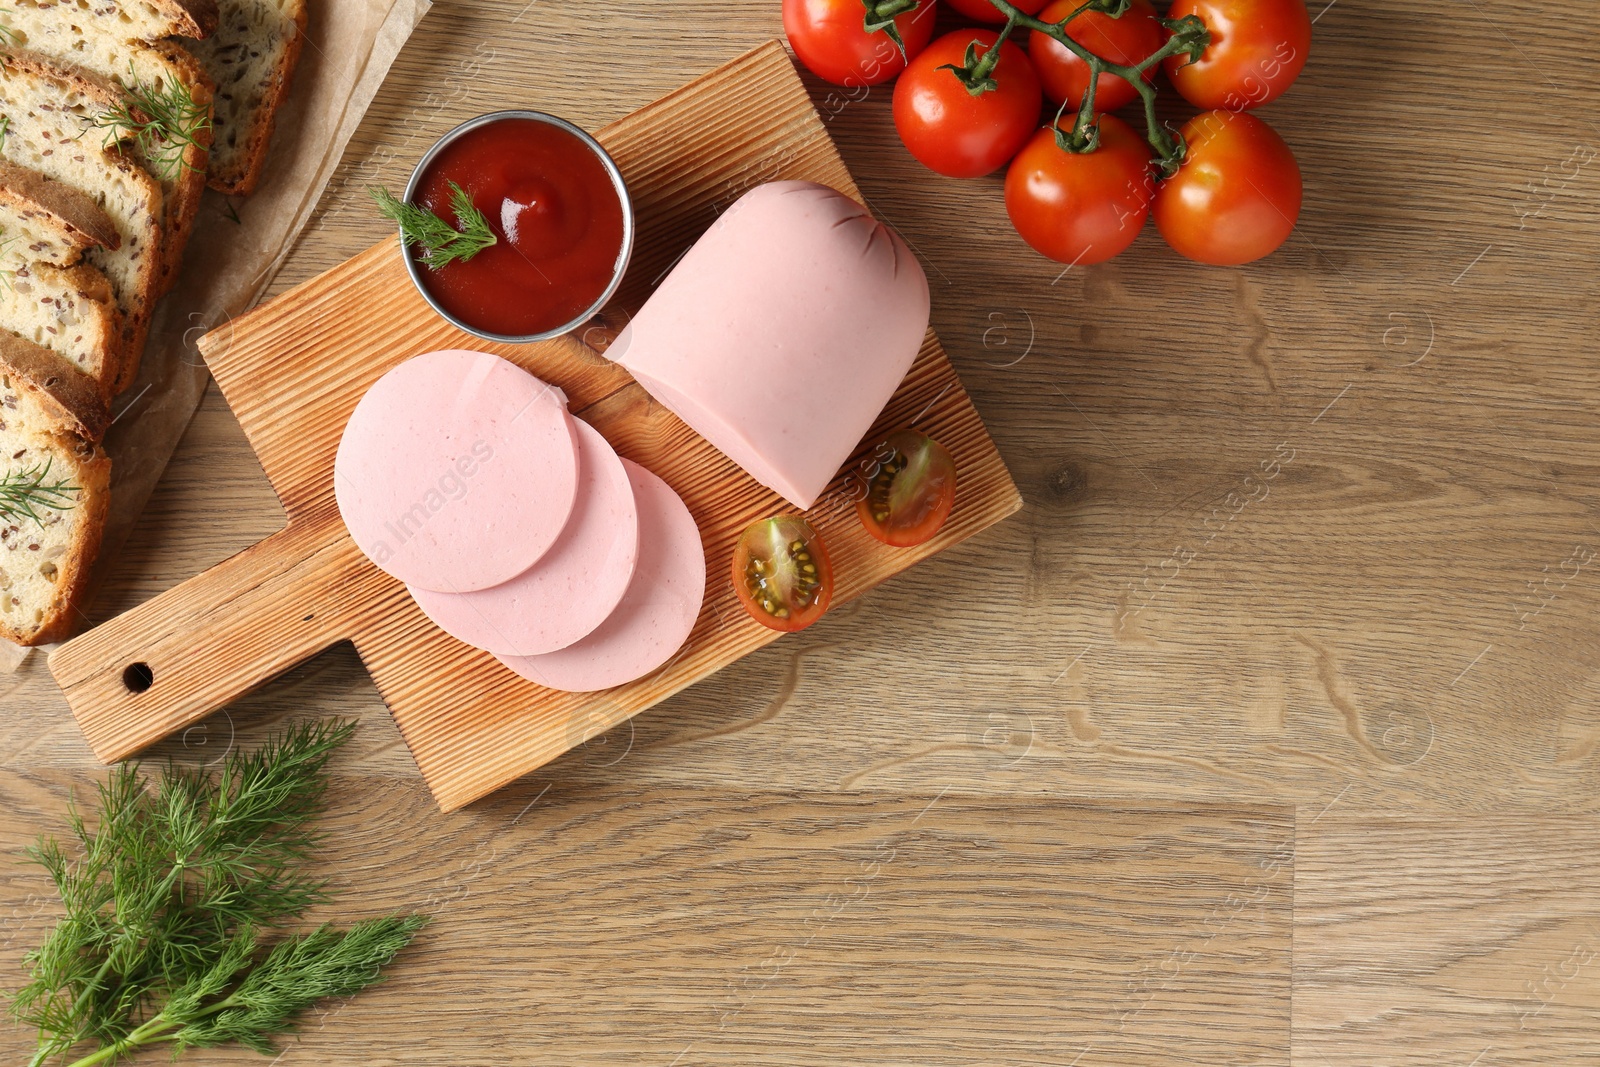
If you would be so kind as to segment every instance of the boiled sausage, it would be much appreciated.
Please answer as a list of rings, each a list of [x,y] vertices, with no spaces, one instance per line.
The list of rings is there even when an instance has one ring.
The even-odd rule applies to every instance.
[[[899,238],[858,203],[825,186],[796,180],[760,185],[734,203],[680,261],[606,353],[627,368],[652,395],[757,480],[802,509],[811,507],[863,438],[904,377],[920,349],[929,323],[929,292],[922,266]]]
[[[411,586],[465,593],[501,584],[532,568],[558,539],[574,506],[578,477],[577,433],[563,393],[500,357],[473,351],[444,349],[415,357],[386,372],[358,403],[344,431],[335,461],[335,492],[340,513],[356,544],[377,566]]]

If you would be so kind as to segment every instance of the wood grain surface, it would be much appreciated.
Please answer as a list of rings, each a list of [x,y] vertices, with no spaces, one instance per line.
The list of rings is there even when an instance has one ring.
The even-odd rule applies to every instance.
[[[1306,208],[1287,248],[1238,271],[1197,268],[1169,254],[1153,230],[1111,264],[1063,273],[1009,233],[996,180],[960,183],[926,174],[896,144],[885,89],[852,100],[811,79],[812,97],[869,203],[916,246],[934,284],[934,324],[1023,491],[1021,514],[461,812],[439,816],[353,649],[327,652],[158,750],[197,762],[307,714],[360,717],[363,729],[338,766],[332,864],[348,914],[427,906],[441,918],[387,986],[311,1020],[287,1062],[710,1064],[714,1063],[1446,1065],[1593,1064],[1599,1034],[1600,558],[1600,368],[1595,338],[1600,252],[1600,28],[1578,2],[1338,1],[1320,12],[1310,65],[1292,91],[1260,112],[1296,150],[1306,177]],[[384,236],[361,191],[374,180],[397,186],[435,135],[475,112],[517,104],[553,109],[595,129],[779,32],[777,1],[630,0],[602,8],[441,0],[408,44],[278,287],[307,279]],[[284,517],[236,422],[214,394],[201,410],[96,616],[110,617],[283,527]],[[4,842],[63,827],[62,800],[100,773],[41,662],[0,681]],[[20,957],[53,913],[38,873],[10,858],[0,881],[0,984],[16,984]],[[880,843],[896,852],[866,878]],[[231,1052],[197,1062],[262,1062]]]

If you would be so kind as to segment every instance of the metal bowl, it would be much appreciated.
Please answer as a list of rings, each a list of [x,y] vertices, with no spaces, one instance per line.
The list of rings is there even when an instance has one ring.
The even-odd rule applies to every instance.
[[[502,342],[523,343],[548,340],[570,332],[588,322],[610,299],[621,283],[631,255],[635,229],[634,211],[625,182],[615,162],[600,144],[583,129],[559,117],[532,110],[503,110],[480,115],[457,126],[441,137],[419,160],[405,188],[404,200],[412,202],[422,176],[444,147],[469,131],[500,120],[513,119],[533,120],[555,126],[575,136],[597,157],[609,175],[621,204],[623,223],[622,243],[610,282],[593,304],[569,322],[548,331],[526,335],[504,335],[487,332],[457,318],[442,307],[423,282],[421,271],[427,268],[402,244],[401,251],[409,276],[419,292],[435,312],[460,329],[483,339]]]

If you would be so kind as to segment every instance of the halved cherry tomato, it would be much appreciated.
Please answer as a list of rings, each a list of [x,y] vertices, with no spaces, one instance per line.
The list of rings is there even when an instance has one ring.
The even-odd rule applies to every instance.
[[[882,84],[898,75],[905,67],[907,62],[894,42],[882,31],[868,33],[863,26],[866,10],[861,0],[783,0],[782,13],[785,31],[792,48],[806,67],[829,82],[849,86]],[[914,57],[931,40],[935,19],[935,0],[921,0],[917,7],[896,17],[895,25],[903,39],[907,55]]]
[[[935,172],[960,179],[984,176],[1004,165],[1027,140],[1038,122],[1042,96],[1038,79],[1024,52],[1009,40],[1002,44],[999,59],[991,74],[998,87],[974,96],[945,64],[963,65],[968,45],[976,41],[979,58],[994,46],[999,34],[982,28],[953,32],[938,39],[913,60],[895,86],[892,110],[897,131],[912,155]]]
[[[857,502],[858,515],[868,532],[881,542],[898,548],[923,544],[937,533],[951,513],[956,489],[956,466],[948,450],[924,433],[905,428],[890,435],[874,452],[864,495]]]
[[[732,559],[732,581],[738,598],[752,618],[772,629],[787,632],[802,630],[822,616],[829,606],[835,580],[825,545],[813,527],[799,516],[778,516],[753,523],[740,538]]]
[[[1033,249],[1062,263],[1096,264],[1120,253],[1134,241],[1149,215],[1154,183],[1149,164],[1152,152],[1145,140],[1126,122],[1111,114],[1099,117],[1100,145],[1090,153],[1072,153],[1058,146],[1052,126],[1041,128],[1012,162],[1005,181],[1005,204],[1014,227]]]
[[[1116,19],[1101,12],[1085,11],[1066,24],[1067,35],[1101,59],[1132,67],[1160,49],[1168,36],[1149,0],[1134,0],[1128,11]],[[1066,47],[1044,33],[1032,31],[1027,49],[1046,95],[1058,105],[1064,102],[1074,108],[1080,105],[1089,83],[1089,65]],[[1095,105],[1097,111],[1112,111],[1134,101],[1139,94],[1129,82],[1117,75],[1102,72],[1098,80]],[[1067,18],[1082,5],[1076,0],[1057,0],[1041,11],[1040,20],[1053,23]],[[1158,63],[1145,70],[1145,80],[1152,83]]]
[[[1157,186],[1152,211],[1161,234],[1174,250],[1201,263],[1235,266],[1258,259],[1280,247],[1292,232],[1302,204],[1302,178],[1292,150],[1268,124],[1251,114],[1215,110],[1195,116],[1180,129],[1188,148],[1180,170]]]
[[[1170,19],[1197,14],[1211,34],[1211,40],[1199,59],[1191,64],[1186,54],[1173,55],[1163,62],[1169,78],[1180,94],[1198,107],[1242,111],[1262,105],[1278,97],[1295,81],[1307,61],[1313,28],[1303,0],[1175,0],[1167,14]]]
[[[963,15],[976,21],[998,25],[1004,24],[1006,17],[987,0],[946,0],[948,6]],[[1050,0],[1014,0],[1014,5],[1026,14],[1037,15]]]

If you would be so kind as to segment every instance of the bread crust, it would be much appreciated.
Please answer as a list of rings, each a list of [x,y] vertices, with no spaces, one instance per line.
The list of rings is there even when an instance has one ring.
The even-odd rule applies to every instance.
[[[120,14],[130,25],[131,40],[152,40],[170,36],[205,38],[214,33],[218,25],[219,9],[217,0],[97,0]],[[149,32],[139,33],[135,27],[142,27]]]
[[[54,422],[52,432],[71,434],[96,442],[102,438],[110,423],[108,404],[96,382],[72,365],[61,355],[8,331],[0,331],[0,371],[21,382],[24,389],[33,393]]]
[[[219,8],[217,0],[152,0],[153,6],[169,15],[173,24],[172,34],[185,37],[206,38],[215,33],[219,19]]]
[[[0,204],[37,223],[57,231],[63,243],[80,253],[86,247],[99,246],[114,249],[120,247],[121,239],[113,223],[92,197],[81,191],[27,168],[0,160]],[[70,260],[53,265],[71,266]]]
[[[119,87],[109,79],[68,63],[61,62],[25,49],[7,47],[5,51],[6,65],[10,69],[46,78],[79,82],[83,91],[103,106],[110,108],[119,105],[124,97]]]

